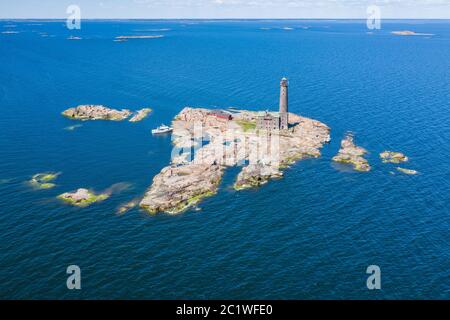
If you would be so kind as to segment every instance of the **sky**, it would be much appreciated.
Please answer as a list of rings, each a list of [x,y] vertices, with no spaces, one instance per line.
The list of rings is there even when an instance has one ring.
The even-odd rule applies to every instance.
[[[0,19],[17,18],[68,18],[66,11],[69,5],[78,5],[81,10],[81,17],[87,19],[138,18],[142,19],[175,18],[201,18],[210,19],[235,18],[367,18],[367,8],[371,5],[377,5],[381,11],[381,18],[426,19],[450,19],[450,0],[68,0],[0,0]]]

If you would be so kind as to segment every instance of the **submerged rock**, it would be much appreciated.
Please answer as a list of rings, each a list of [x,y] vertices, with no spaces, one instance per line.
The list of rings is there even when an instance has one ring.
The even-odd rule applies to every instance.
[[[104,120],[121,121],[131,116],[132,112],[127,109],[118,110],[109,108],[102,105],[81,105],[74,108],[70,108],[65,111],[61,114],[71,119],[84,120]]]
[[[76,125],[69,126],[64,128],[64,130],[71,131],[73,131],[78,128],[82,127],[82,125],[80,124]]]
[[[152,109],[148,108],[144,108],[136,112],[134,116],[128,121],[133,122],[137,122],[141,121],[145,118],[146,118],[148,114],[152,112]]]
[[[355,145],[353,139],[353,135],[347,134],[345,138],[341,142],[341,147],[337,155],[332,158],[333,161],[343,163],[347,163],[352,164],[355,170],[358,171],[365,172],[370,171],[371,168],[367,160],[363,156],[368,152],[363,148]]]
[[[50,189],[56,186],[57,185],[52,182],[60,175],[60,173],[49,172],[45,173],[40,173],[33,175],[29,183],[33,188],[38,189]]]
[[[402,153],[401,152],[385,151],[379,155],[382,160],[383,163],[394,163],[398,164],[399,163],[408,161],[408,157]]]
[[[123,214],[139,205],[140,199],[134,199],[122,205],[117,209],[117,213],[119,214]]]
[[[81,188],[76,191],[64,193],[58,196],[58,198],[73,206],[84,207],[91,205],[91,204],[105,200],[111,195],[107,194],[97,194],[85,188]]]
[[[396,169],[401,172],[409,175],[414,175],[418,174],[418,171],[409,169],[401,168],[402,167],[397,167]]]
[[[5,179],[0,179],[0,184],[6,184],[11,182],[15,179],[9,178]]]

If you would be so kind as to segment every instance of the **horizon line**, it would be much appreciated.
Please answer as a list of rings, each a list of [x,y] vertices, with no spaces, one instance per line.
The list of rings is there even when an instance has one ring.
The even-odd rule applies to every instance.
[[[252,20],[256,21],[267,20],[367,20],[367,17],[362,17],[360,18],[82,18],[82,20],[145,20],[207,20],[215,20],[219,21],[224,20]],[[11,20],[53,20],[57,21],[61,20],[65,21],[69,18],[65,17],[61,18],[19,18],[10,17],[6,18],[0,18],[0,21]],[[382,21],[389,20],[450,20],[450,17],[446,18],[383,18]]]

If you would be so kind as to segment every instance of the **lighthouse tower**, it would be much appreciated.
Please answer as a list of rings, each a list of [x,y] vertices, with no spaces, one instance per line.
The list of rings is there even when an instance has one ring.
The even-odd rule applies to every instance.
[[[286,78],[282,78],[280,84],[280,102],[279,106],[280,122],[280,129],[288,129],[288,81]]]

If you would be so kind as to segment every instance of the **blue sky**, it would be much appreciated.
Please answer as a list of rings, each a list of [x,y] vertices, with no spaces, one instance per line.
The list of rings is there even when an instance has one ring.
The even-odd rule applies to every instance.
[[[450,19],[450,0],[70,0],[0,0],[0,18],[67,18],[66,9],[70,4],[76,4],[81,8],[82,18],[363,18],[367,17],[366,10],[369,5],[378,5],[381,9],[382,18],[445,18]]]

